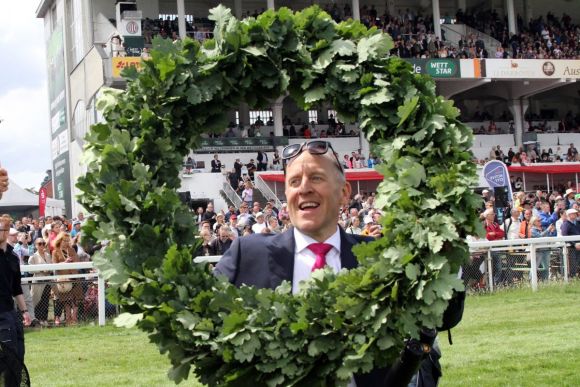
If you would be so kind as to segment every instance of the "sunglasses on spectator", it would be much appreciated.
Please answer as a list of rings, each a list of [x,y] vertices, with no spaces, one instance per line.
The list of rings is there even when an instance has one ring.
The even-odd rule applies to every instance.
[[[282,152],[282,158],[284,165],[284,172],[286,172],[286,168],[289,162],[293,159],[300,155],[306,149],[310,154],[315,155],[325,155],[330,149],[335,159],[340,172],[344,174],[344,171],[342,165],[339,160],[337,154],[334,150],[329,142],[320,140],[310,140],[312,141],[307,141],[301,144],[295,144],[289,145],[284,148]]]
[[[41,245],[43,246],[47,244],[44,242],[39,242],[35,244],[38,246],[42,246]]]

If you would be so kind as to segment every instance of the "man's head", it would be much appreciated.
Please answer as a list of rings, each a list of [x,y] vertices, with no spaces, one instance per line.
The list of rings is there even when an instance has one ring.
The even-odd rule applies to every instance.
[[[574,222],[576,221],[578,215],[578,211],[575,209],[571,208],[566,211],[566,215],[567,215],[569,221]]]
[[[511,211],[511,215],[513,219],[518,219],[520,215],[520,210],[517,208],[513,208]]]
[[[84,219],[84,214],[83,212],[79,212],[77,216],[77,219],[82,222]]]
[[[220,227],[219,232],[219,238],[221,242],[225,242],[229,239],[231,235],[231,231],[229,227],[224,225]]]
[[[258,212],[255,217],[258,224],[263,224],[265,220],[265,217],[263,213],[262,212]]]
[[[540,207],[542,212],[547,213],[551,212],[550,211],[550,206],[548,202],[542,202]]]
[[[213,212],[214,208],[213,203],[211,203],[211,202],[207,204],[207,208],[206,211],[211,212]]]
[[[200,229],[203,230],[201,231],[206,230],[211,233],[211,222],[208,220],[201,222]]]
[[[490,222],[493,222],[495,219],[495,214],[493,210],[494,209],[486,209],[483,214],[486,220]]]
[[[351,188],[344,175],[341,166],[337,166],[338,161],[333,151],[320,154],[313,154],[308,151],[299,154],[288,162],[286,166],[285,187],[285,192],[288,204],[288,209],[291,222],[301,232],[321,242],[330,237],[336,231],[338,212],[341,206],[348,203],[351,193]]]

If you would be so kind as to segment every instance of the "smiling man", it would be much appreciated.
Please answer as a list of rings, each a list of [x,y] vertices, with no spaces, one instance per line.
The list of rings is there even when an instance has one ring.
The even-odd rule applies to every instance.
[[[353,246],[364,241],[372,241],[374,238],[348,234],[338,226],[339,209],[350,201],[351,188],[345,177],[342,167],[330,143],[319,140],[312,140],[301,144],[288,145],[282,153],[285,175],[285,192],[288,204],[288,212],[293,227],[280,234],[255,234],[241,238],[237,238],[216,266],[215,273],[226,276],[230,282],[238,286],[245,285],[274,289],[285,280],[291,281],[294,294],[300,291],[300,283],[310,277],[313,271],[328,266],[337,272],[344,268],[356,268],[358,263],[352,251]],[[366,374],[358,374],[350,381],[349,387],[406,385],[414,374],[423,356],[430,351],[431,343],[420,348],[429,348],[413,357],[413,361],[407,360],[403,367],[398,363],[392,367],[377,368]],[[375,238],[381,234],[377,226],[373,226],[370,235]]]

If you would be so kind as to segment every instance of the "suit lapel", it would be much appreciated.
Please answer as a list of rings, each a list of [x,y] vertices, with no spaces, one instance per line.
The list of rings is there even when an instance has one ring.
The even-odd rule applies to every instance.
[[[283,233],[274,237],[273,243],[267,248],[270,250],[268,255],[271,259],[269,260],[271,277],[270,278],[271,288],[274,289],[286,280],[292,282],[294,269],[295,244],[292,227],[290,229]]]
[[[340,228],[341,242],[341,267],[348,269],[356,268],[358,266],[358,262],[352,251],[352,247],[358,243],[356,239],[354,239],[351,235],[346,233],[342,228]]]

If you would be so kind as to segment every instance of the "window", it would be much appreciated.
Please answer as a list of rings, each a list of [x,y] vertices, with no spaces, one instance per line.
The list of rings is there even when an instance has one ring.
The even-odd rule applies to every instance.
[[[255,110],[251,110],[249,113],[250,120],[250,124],[255,124],[258,118],[259,117],[261,121],[265,124],[269,121],[273,119],[273,115],[272,110],[260,110],[262,111]]]
[[[314,121],[316,123],[318,123],[318,111],[316,110],[309,110],[308,113],[308,123],[310,123]]]
[[[82,0],[69,0],[69,13],[70,23],[69,25],[71,37],[70,57],[73,67],[81,61],[85,53],[82,12]]]
[[[338,122],[337,115],[336,111],[332,109],[328,109],[327,114],[328,119],[330,119],[332,114],[334,119]]]

